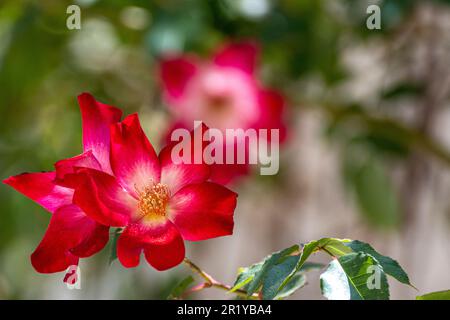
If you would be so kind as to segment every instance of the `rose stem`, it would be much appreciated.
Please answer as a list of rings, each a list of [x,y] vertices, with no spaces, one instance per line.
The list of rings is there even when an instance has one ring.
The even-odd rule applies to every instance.
[[[232,287],[221,283],[216,280],[187,258],[185,257],[184,262],[193,272],[197,274],[205,280],[205,283],[199,285],[191,289],[190,291],[193,292],[199,291],[210,287],[214,287],[222,290],[229,291],[233,288]],[[232,292],[236,294],[236,295],[247,298],[250,298],[245,290],[238,289]],[[258,299],[260,297],[256,294],[249,296],[254,299]]]

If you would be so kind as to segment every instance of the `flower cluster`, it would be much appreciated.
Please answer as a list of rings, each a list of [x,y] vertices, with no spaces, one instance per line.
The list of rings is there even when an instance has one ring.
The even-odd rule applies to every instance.
[[[110,227],[122,228],[117,243],[117,256],[124,267],[138,266],[142,252],[149,264],[158,270],[166,270],[179,264],[185,257],[184,240],[197,241],[232,234],[237,195],[222,185],[210,181],[211,170],[207,164],[175,164],[171,158],[172,143],[165,146],[158,155],[143,132],[137,114],[128,115],[121,122],[122,114],[120,109],[96,101],[90,94],[84,93],[78,97],[82,117],[83,153],[74,157],[56,162],[54,171],[38,173],[25,173],[8,178],[4,182],[42,206],[52,214],[48,228],[41,242],[31,256],[32,265],[40,273],[50,273],[64,271],[70,266],[77,265],[80,258],[88,257],[102,250],[108,241]]]
[[[142,130],[137,114],[133,114],[122,119],[122,110],[96,101],[90,94],[84,93],[78,97],[82,118],[83,154],[56,162],[54,171],[22,174],[8,178],[4,182],[42,206],[52,214],[48,228],[41,242],[31,256],[31,263],[37,271],[43,273],[59,272],[78,264],[80,258],[88,257],[102,250],[108,242],[111,227],[120,229],[116,247],[118,260],[126,267],[137,267],[142,252],[148,263],[158,270],[166,270],[179,264],[185,257],[184,240],[197,241],[232,234],[237,195],[224,186],[238,177],[249,172],[249,164],[208,164],[191,161],[180,163],[171,159],[175,142],[168,142],[158,155]],[[278,129],[280,139],[284,140],[286,131],[283,119],[284,99],[278,92],[262,87],[255,76],[258,48],[253,42],[232,43],[218,51],[209,62],[193,56],[167,57],[160,63],[160,76],[165,99],[174,118],[167,136],[176,128],[185,128],[189,130],[207,130],[206,126],[192,129],[193,122],[199,120],[219,130],[234,129]],[[225,141],[220,147],[225,151],[236,146]],[[198,148],[193,139],[188,148]]]

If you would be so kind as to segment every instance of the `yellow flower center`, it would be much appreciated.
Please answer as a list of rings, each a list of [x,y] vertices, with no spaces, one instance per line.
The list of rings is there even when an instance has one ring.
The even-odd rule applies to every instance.
[[[139,197],[138,204],[138,208],[141,218],[148,219],[155,219],[164,217],[166,212],[166,206],[168,201],[170,197],[170,192],[167,186],[160,183],[156,183],[146,187],[142,190],[136,190]]]

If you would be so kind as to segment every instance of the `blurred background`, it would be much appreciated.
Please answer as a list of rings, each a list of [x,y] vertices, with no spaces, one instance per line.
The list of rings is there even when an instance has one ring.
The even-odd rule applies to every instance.
[[[81,121],[76,98],[80,92],[89,91],[100,101],[123,108],[125,114],[139,112],[145,131],[157,149],[171,118],[162,97],[157,70],[159,57],[169,53],[191,53],[206,57],[225,41],[247,39],[256,41],[262,50],[256,75],[264,85],[275,88],[285,96],[288,139],[281,149],[280,173],[275,176],[252,176],[230,187],[239,193],[234,236],[187,244],[187,256],[221,282],[232,284],[238,268],[257,262],[269,253],[291,245],[327,236],[357,239],[370,243],[380,252],[399,260],[419,292],[391,281],[391,298],[410,299],[421,293],[450,288],[450,196],[450,1],[379,0],[215,0],[196,1],[54,0],[36,1],[1,0],[0,7],[0,173],[1,179],[26,171],[50,171],[57,160],[81,153]],[[98,255],[81,261],[81,290],[68,290],[62,280],[65,274],[42,275],[33,270],[28,258],[45,232],[50,216],[44,209],[7,186],[0,185],[0,299],[80,299],[141,299],[166,298],[172,287],[190,272],[182,265],[165,272],[156,272],[142,260],[139,268],[125,269],[116,261],[109,265],[110,244]],[[291,297],[298,299],[321,299],[317,273],[311,273],[307,286]],[[366,28],[367,6],[375,3],[381,7],[381,31]],[[66,29],[67,7],[70,3],[81,7],[81,30]],[[194,298],[225,298],[224,292],[208,289]],[[315,261],[327,261],[319,253]]]

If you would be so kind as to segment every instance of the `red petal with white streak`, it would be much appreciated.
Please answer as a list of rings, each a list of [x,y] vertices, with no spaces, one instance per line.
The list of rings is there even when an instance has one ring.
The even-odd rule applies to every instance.
[[[127,225],[132,218],[137,208],[137,201],[121,188],[114,177],[103,172],[92,169],[81,168],[77,172],[77,185],[72,202],[77,205],[90,217],[99,223],[109,226],[119,227]]]
[[[100,164],[93,154],[90,149],[82,154],[71,158],[61,160],[55,163],[56,175],[55,182],[59,185],[65,186],[73,189],[76,185],[76,174],[75,176],[76,167],[90,168],[92,169],[101,170],[101,166]]]
[[[44,172],[40,173],[25,173],[5,179],[3,182],[8,185],[9,185],[19,192],[36,202],[52,213],[60,207],[71,204],[72,200],[73,190],[56,185],[54,182],[55,176],[56,178],[55,172]]]
[[[103,171],[112,174],[109,162],[110,138],[109,126],[114,123],[119,122],[122,116],[122,111],[115,107],[96,101],[93,96],[87,93],[84,93],[78,96],[78,100],[80,107],[82,117],[83,137],[83,151],[92,150],[94,156],[101,164]]]
[[[127,117],[120,123],[111,126],[111,165],[114,173],[120,185],[137,198],[137,194],[136,190],[141,190],[152,182],[157,183],[160,179],[160,167],[158,158],[152,146],[141,127],[137,114],[132,114]]]
[[[203,162],[203,151],[207,144],[203,141],[195,142],[194,137],[196,133],[201,137],[206,130],[208,130],[208,127],[202,123],[202,126],[196,128],[190,132],[190,139],[186,141],[172,142],[160,151],[159,157],[161,168],[161,183],[168,186],[172,194],[174,194],[183,187],[189,184],[204,182],[210,177],[210,167]],[[172,152],[175,146],[183,146],[182,150],[185,151],[190,150],[190,158],[186,157],[186,161],[180,162],[174,161],[174,157],[179,156],[180,155],[172,155]],[[195,164],[195,155],[197,152],[200,157],[200,164]]]
[[[182,262],[185,256],[185,249],[182,237],[175,226],[169,221],[165,219],[159,223],[138,223],[127,226],[124,231],[119,237],[117,245],[117,253],[119,261],[126,267],[134,267],[139,264],[141,251],[144,251],[146,259],[155,269],[162,271],[173,267]]]
[[[168,205],[169,211],[167,216],[175,224],[185,240],[197,241],[232,234],[234,224],[233,219],[237,198],[237,194],[222,186],[211,182],[204,182],[204,183],[188,185],[182,189],[171,198]]]

